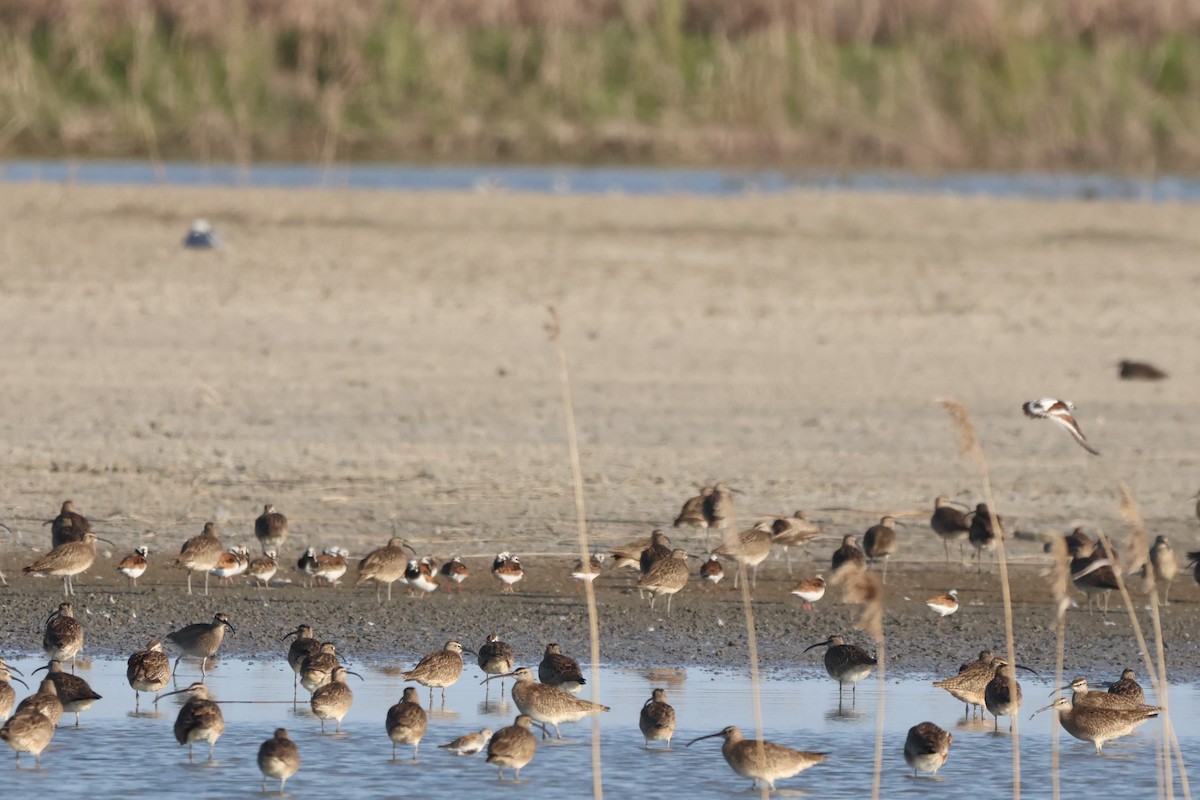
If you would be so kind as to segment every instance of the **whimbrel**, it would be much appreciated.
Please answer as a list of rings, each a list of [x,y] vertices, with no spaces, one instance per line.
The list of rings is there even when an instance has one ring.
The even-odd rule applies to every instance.
[[[415,554],[415,550],[402,538],[393,536],[386,545],[371,552],[358,563],[358,576],[355,583],[356,588],[370,579],[376,583],[377,601],[380,601],[379,584],[387,584],[387,600],[391,601],[391,587],[394,582],[402,577],[406,568],[408,559],[405,550]]]
[[[650,538],[648,537],[613,547],[609,554],[613,561],[613,569],[630,568],[640,571],[641,555],[650,544]]]
[[[1108,692],[1115,695],[1128,697],[1140,703],[1145,704],[1145,696],[1144,691],[1136,679],[1134,670],[1126,667],[1121,674],[1120,679],[1108,687]]]
[[[486,748],[493,735],[492,729],[484,727],[478,732],[466,734],[444,744],[438,745],[439,749],[444,749],[458,756],[468,756],[476,754]]]
[[[64,594],[68,596],[73,595],[73,577],[89,569],[96,559],[96,540],[112,543],[98,537],[90,531],[86,531],[80,540],[67,542],[55,548],[23,569],[24,574],[33,574],[63,576]]]
[[[741,730],[736,726],[729,726],[718,732],[697,738],[688,743],[688,748],[697,741],[717,737],[723,737],[722,754],[730,768],[739,776],[751,779],[753,788],[764,782],[770,790],[775,790],[775,781],[793,776],[804,770],[827,760],[829,754],[824,752],[799,751],[773,742],[744,739]]]
[[[1014,675],[1010,673],[1006,663],[997,663],[992,680],[986,686],[984,692],[984,702],[987,709],[994,716],[995,728],[998,732],[998,720],[1000,716],[1014,716],[1020,707],[1022,700],[1022,690]],[[1010,718],[1010,732],[1012,729],[1012,722]]]
[[[288,520],[282,513],[276,512],[273,504],[265,504],[263,513],[256,519],[254,533],[261,546],[262,553],[266,554],[268,550],[280,551],[288,535]]]
[[[272,549],[265,554],[250,561],[245,573],[254,580],[256,588],[269,588],[269,582],[276,574],[278,570],[277,553]]]
[[[15,680],[28,690],[28,685],[18,676],[11,674],[10,670],[16,673],[15,667],[9,667],[0,658],[0,722],[7,720],[12,714],[15,704],[15,691],[9,682]]]
[[[477,654],[477,663],[486,675],[500,675],[510,672],[513,668],[515,661],[515,655],[512,647],[499,639],[497,633],[487,635],[485,644],[480,648]],[[503,683],[501,679],[501,695],[503,696]]]
[[[570,577],[575,580],[577,589],[582,592],[584,583],[593,583],[602,571],[603,563],[606,559],[606,554],[598,552],[591,555],[586,563],[581,559],[574,564],[570,573]]]
[[[557,739],[562,737],[559,728],[560,723],[573,722],[591,714],[610,711],[609,707],[578,698],[558,688],[535,682],[534,674],[528,667],[521,667],[511,673],[501,676],[490,676],[486,681],[499,677],[514,677],[515,683],[511,692],[512,699],[522,714],[527,715],[537,722],[552,725],[555,729]]]
[[[718,482],[713,486],[712,493],[706,497],[703,509],[709,529],[722,530],[726,529],[735,516],[732,490],[722,482]]]
[[[427,714],[420,706],[416,687],[405,687],[401,701],[389,708],[385,722],[387,733],[393,744],[392,753],[392,761],[396,760],[396,745],[401,744],[413,746],[413,761],[416,761],[419,744],[427,729]]]
[[[172,672],[173,676],[184,656],[198,657],[202,659],[201,670],[203,683],[206,672],[207,659],[215,655],[223,640],[226,627],[232,632],[236,633],[226,614],[217,612],[211,623],[195,623],[168,634],[167,638],[182,649],[183,653],[176,659]]]
[[[760,522],[750,529],[740,532],[735,539],[717,548],[713,552],[720,556],[732,558],[745,567],[752,568],[751,586],[756,588],[757,568],[768,557],[773,543],[771,522]],[[735,573],[735,588],[737,588],[739,579]]]
[[[790,563],[790,554],[789,547],[794,546],[803,546],[821,535],[822,530],[819,524],[807,520],[803,511],[797,510],[792,517],[783,517],[775,519],[772,525],[772,534],[773,544],[783,547],[786,567],[789,576],[793,575]]]
[[[340,732],[340,723],[351,707],[353,700],[353,694],[346,681],[347,675],[352,674],[362,678],[339,664],[333,668],[329,682],[317,688],[310,697],[310,707],[314,715],[321,720],[322,734],[325,730],[325,721],[331,719],[336,721],[335,733]]]
[[[208,574],[217,564],[224,550],[218,537],[215,522],[206,522],[200,534],[187,540],[181,548],[180,553],[174,561],[188,571],[187,580],[188,594],[192,595],[192,572],[202,572],[205,577],[205,595],[208,595]]]
[[[135,713],[140,706],[140,692],[157,693],[167,686],[171,678],[170,662],[163,650],[162,643],[157,639],[152,639],[145,650],[136,652],[130,656],[127,662],[126,678],[129,684],[135,691]]]
[[[296,774],[301,764],[301,759],[297,746],[289,737],[288,731],[284,728],[277,728],[272,738],[265,741],[260,746],[257,757],[257,763],[263,777],[262,784],[262,792],[266,794],[266,782],[268,778],[278,778],[280,782],[279,787],[279,794],[283,796],[286,780]]]
[[[447,594],[454,593],[462,593],[462,583],[470,576],[470,571],[463,561],[461,557],[456,555],[441,566],[439,572],[441,576],[447,579],[446,590]]]
[[[582,675],[580,664],[577,660],[562,653],[560,645],[556,643],[548,643],[538,669],[538,679],[543,684],[556,687],[576,695],[586,683],[586,679]]]
[[[667,701],[666,689],[661,688],[654,688],[651,696],[644,704],[639,715],[639,727],[644,738],[647,750],[651,741],[665,741],[665,749],[670,749],[670,742],[676,727],[676,714],[673,708]]]
[[[639,569],[642,575],[646,575],[656,562],[671,557],[672,550],[670,540],[662,529],[654,529],[651,534],[650,543],[639,555]]]
[[[1068,697],[1060,697],[1052,704],[1034,712],[1030,718],[1049,709],[1056,709],[1063,728],[1074,738],[1094,743],[1097,755],[1101,754],[1103,745],[1109,741],[1129,734],[1143,723],[1159,715],[1160,708],[1152,706],[1140,706],[1132,708],[1109,708],[1093,706],[1075,706]]]
[[[1118,363],[1118,374],[1120,379],[1127,380],[1135,380],[1154,381],[1166,379],[1169,375],[1164,371],[1151,363],[1128,360],[1123,360]]]
[[[690,574],[687,564],[689,556],[685,550],[677,548],[666,558],[657,560],[646,573],[637,582],[637,589],[651,592],[651,610],[653,610],[656,599],[661,595],[667,595],[667,614],[671,613],[672,596],[683,589],[689,580]]]
[[[102,699],[100,695],[96,693],[84,679],[72,674],[63,672],[61,662],[56,660],[50,660],[46,666],[38,668],[35,672],[46,670],[48,679],[53,683],[64,711],[75,714],[75,727],[80,727],[80,713],[90,708],[97,700]]]
[[[845,535],[839,548],[834,551],[831,560],[831,568],[835,572],[844,565],[854,565],[863,566],[866,562],[866,556],[858,545],[855,535]]]
[[[1165,585],[1163,596],[1163,605],[1169,605],[1169,592],[1171,584],[1180,571],[1179,560],[1168,541],[1166,536],[1160,534],[1156,538],[1154,543],[1149,552],[1149,560],[1157,583]]]
[[[65,500],[62,504],[59,515],[43,524],[51,524],[52,548],[56,548],[66,543],[82,541],[83,535],[92,529],[89,520],[81,514],[77,513],[71,500]]]
[[[935,774],[947,760],[953,737],[951,733],[928,721],[912,727],[908,732],[904,748],[904,756],[907,764],[914,770],[914,778],[918,772],[927,772]]]
[[[680,512],[673,522],[673,527],[678,528],[684,526],[706,530],[707,536],[708,519],[705,513],[705,505],[713,491],[712,487],[704,487],[699,495],[688,498],[683,504]]]
[[[190,696],[181,708],[174,724],[174,735],[180,746],[188,745],[189,762],[193,761],[193,744],[200,742],[206,742],[210,745],[209,760],[213,760],[216,743],[224,731],[225,725],[223,715],[217,703],[211,700],[208,687],[204,683],[196,682],[188,687],[164,694],[160,697],[165,697],[178,694],[186,694]]]
[[[504,770],[511,767],[514,771],[513,781],[518,781],[520,770],[533,760],[537,746],[537,739],[532,733],[533,720],[528,715],[522,714],[516,717],[514,724],[496,731],[488,745],[487,763],[496,765],[499,770],[499,780],[503,780]]]
[[[1062,691],[1070,690],[1072,694],[1072,705],[1079,707],[1134,708],[1144,704],[1144,694],[1140,697],[1103,691],[1091,691],[1086,677],[1081,676],[1074,678],[1068,686],[1062,687]],[[1140,692],[1140,686],[1136,689]]]
[[[58,695],[57,689],[52,679],[48,675],[42,679],[37,691],[33,694],[26,697],[17,705],[14,717],[19,716],[24,712],[34,711],[41,714],[48,718],[53,725],[57,726],[64,713],[64,706]]]
[[[22,713],[18,713],[6,722],[0,729],[0,739],[13,749],[18,762],[22,752],[34,755],[36,764],[40,765],[40,754],[49,744],[55,733],[55,724],[43,714],[32,710]]]
[[[446,688],[457,682],[461,676],[463,668],[462,645],[453,639],[445,643],[444,649],[425,655],[414,668],[401,674],[405,681],[414,681],[430,689],[430,707],[433,702],[433,688],[442,688],[442,705],[445,705]]]
[[[1096,552],[1095,543],[1088,542],[1080,547],[1077,554],[1070,562],[1071,581],[1077,589],[1085,593],[1087,597],[1087,606],[1090,613],[1093,595],[1100,594],[1104,597],[1103,613],[1107,614],[1108,599],[1111,592],[1120,588],[1111,561],[1101,553]]]
[[[524,569],[518,557],[507,553],[502,553],[497,556],[492,565],[492,574],[504,584],[503,592],[514,593],[514,585],[524,578]]]
[[[935,595],[927,599],[925,603],[939,618],[939,622],[945,617],[956,613],[960,606],[958,598],[958,592],[955,588],[949,591],[941,594]]]
[[[294,672],[294,702],[298,694],[297,685],[306,659],[320,651],[321,643],[313,638],[313,631],[310,625],[300,624],[296,629],[285,634],[284,639],[295,636],[295,640],[290,644],[287,659]]]
[[[886,585],[886,576],[888,561],[897,549],[897,541],[895,529],[895,518],[891,516],[884,516],[877,525],[871,527],[863,535],[863,551],[872,564],[883,561],[883,569],[882,582]]]
[[[968,535],[970,528],[970,523],[965,513],[954,507],[950,500],[944,496],[938,496],[935,500],[935,506],[930,521],[930,526],[943,541],[946,561],[949,564],[949,542],[957,540],[960,546],[960,563],[965,563],[965,556],[963,544]]]
[[[708,560],[703,563],[700,568],[700,578],[707,587],[714,587],[724,578],[724,569],[719,557],[715,554],[710,554]]]
[[[47,618],[43,638],[43,649],[51,660],[63,661],[70,660],[73,665],[77,655],[84,645],[84,629],[78,620],[74,618],[72,602],[64,602]]]
[[[126,556],[120,561],[117,567],[118,571],[130,579],[130,584],[135,589],[137,585],[137,579],[145,573],[148,566],[148,549],[145,545],[135,548],[134,553]]]
[[[966,704],[965,716],[970,715],[973,706],[981,708],[985,705],[984,691],[995,676],[997,668],[1004,665],[1005,661],[996,657],[989,650],[983,650],[978,660],[961,665],[956,675],[933,683],[934,687],[943,688],[953,696]],[[1018,664],[1017,668],[1036,674],[1034,670]]]
[[[328,683],[331,679],[334,671],[340,664],[336,651],[335,643],[325,642],[319,645],[316,651],[305,658],[301,664],[299,675],[301,685],[311,693]]]
[[[791,589],[791,593],[799,597],[802,601],[804,609],[811,612],[813,608],[812,604],[822,599],[826,591],[827,584],[824,578],[819,575],[812,578],[802,579]]]
[[[1002,526],[1002,521],[999,515],[995,515],[995,524],[993,524],[993,516],[986,503],[979,503],[971,516],[970,526],[968,532],[968,540],[975,550],[975,555],[977,562],[977,571],[982,571],[982,562],[981,558],[983,550],[994,551],[998,532],[997,526]]]
[[[860,647],[846,644],[843,637],[835,634],[830,636],[827,640],[809,646],[804,652],[823,646],[828,648],[824,656],[824,662],[828,675],[839,683],[839,698],[846,683],[852,686],[852,694],[856,693],[855,684],[866,678],[877,664],[877,660]]]

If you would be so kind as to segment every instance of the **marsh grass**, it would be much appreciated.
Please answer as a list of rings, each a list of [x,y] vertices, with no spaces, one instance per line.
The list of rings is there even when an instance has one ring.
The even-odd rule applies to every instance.
[[[885,713],[886,678],[886,644],[883,626],[884,602],[883,586],[879,575],[863,566],[850,563],[843,566],[831,577],[832,585],[842,587],[842,602],[863,606],[855,626],[872,637],[876,646],[877,678],[876,725],[875,730],[872,799],[880,796],[883,765],[883,741]]]
[[[1070,558],[1065,539],[1061,537],[1054,537],[1051,541],[1051,567],[1047,575],[1056,608],[1056,622],[1055,626],[1056,646],[1055,687],[1062,686],[1064,678],[1066,612],[1072,603],[1070,595]],[[1060,725],[1051,725],[1051,790],[1052,800],[1059,800],[1061,793],[1059,765],[1060,761]]]

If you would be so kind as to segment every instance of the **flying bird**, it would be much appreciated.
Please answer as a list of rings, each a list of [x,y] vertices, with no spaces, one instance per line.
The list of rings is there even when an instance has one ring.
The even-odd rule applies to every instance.
[[[1087,441],[1071,413],[1075,406],[1071,402],[1050,398],[1042,398],[1037,400],[1026,402],[1022,407],[1027,417],[1048,419],[1065,428],[1083,448],[1094,455],[1101,455]]]

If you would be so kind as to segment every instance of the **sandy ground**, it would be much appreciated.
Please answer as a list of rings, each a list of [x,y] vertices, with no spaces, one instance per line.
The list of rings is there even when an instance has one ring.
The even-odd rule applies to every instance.
[[[1038,534],[1083,524],[1125,539],[1114,487],[1127,480],[1153,533],[1166,533],[1180,552],[1200,545],[1191,497],[1200,482],[1200,414],[1196,414],[1200,207],[806,193],[730,199],[461,195],[5,185],[0,195],[0,404],[0,518],[17,532],[3,544],[0,651],[34,651],[61,584],[19,575],[19,566],[49,547],[47,521],[69,497],[117,547],[78,582],[93,654],[126,654],[152,635],[225,609],[238,626],[230,652],[272,651],[275,635],[306,619],[358,658],[404,661],[457,635],[476,645],[494,628],[532,660],[551,638],[583,656],[587,622],[563,567],[578,545],[556,355],[543,329],[551,303],[561,313],[580,441],[590,537],[601,548],[668,525],[694,487],[722,478],[736,489],[740,524],[804,509],[827,530],[796,573],[818,572],[844,533],[860,533],[887,511],[901,515],[901,549],[890,569],[885,622],[894,669],[937,673],[1003,637],[995,567],[981,574],[943,566],[942,546],[926,525],[933,496],[945,494],[972,505],[981,498],[978,471],[962,456],[937,396],[966,403],[980,432],[1001,514],[1031,538],[1012,541],[1021,658],[1041,670],[1052,665],[1054,642]],[[304,545],[344,545],[359,557],[397,529],[425,553],[464,554],[475,571],[463,597],[397,598],[381,609],[372,590],[214,589],[211,597],[181,595],[182,573],[165,565],[207,519],[221,524],[226,543],[253,543],[252,522],[267,501],[288,515],[294,535],[281,559],[292,565]],[[598,581],[606,661],[731,666],[744,663],[746,634],[736,593],[684,590],[670,619],[639,604],[628,573]],[[852,625],[854,610],[828,596],[811,615],[800,610],[781,562],[769,562],[757,593],[760,650],[767,666],[818,668],[802,647]],[[1137,657],[1128,617],[1070,611],[1069,664],[1106,674]],[[1173,667],[1196,676],[1198,588],[1185,572],[1164,622]],[[1045,394],[1075,400],[1080,424],[1104,457],[1092,458],[1051,425],[1024,419],[1019,403]],[[531,574],[520,596],[499,598],[486,563],[500,549],[523,555]],[[112,565],[137,543],[151,547],[152,569],[138,593],[127,592]],[[209,217],[230,245],[221,252],[186,252],[178,245],[191,219]],[[1118,382],[1117,360],[1149,358],[1172,373],[1168,382]],[[951,586],[962,591],[964,611],[938,626],[920,601]],[[705,539],[690,531],[677,539],[699,553]]]

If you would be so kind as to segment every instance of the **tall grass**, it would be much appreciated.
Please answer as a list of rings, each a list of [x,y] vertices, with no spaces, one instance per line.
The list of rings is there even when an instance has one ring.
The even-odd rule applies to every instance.
[[[1200,74],[1200,0],[1136,3],[1131,0],[792,0],[248,0],[227,4],[164,0],[0,0],[0,153],[234,160],[437,159],[618,161],[933,168],[1089,168],[1146,172],[1200,170],[1200,105],[1192,102]]]

